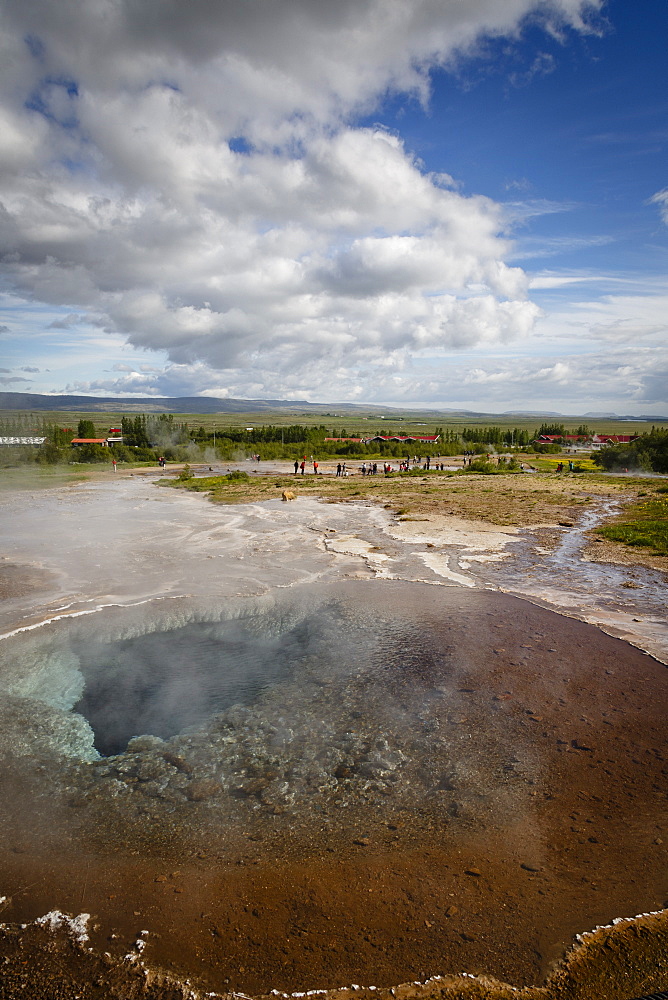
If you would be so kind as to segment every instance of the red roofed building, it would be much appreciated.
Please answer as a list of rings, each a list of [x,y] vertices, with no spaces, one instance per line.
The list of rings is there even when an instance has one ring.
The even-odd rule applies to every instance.
[[[640,435],[616,435],[612,434],[608,435],[604,434],[594,434],[592,437],[592,448],[599,449],[602,447],[609,445],[624,444],[629,444],[637,440]]]
[[[363,439],[364,443],[377,442],[391,442],[407,443],[418,442],[430,444],[434,444],[438,442],[440,435],[412,436],[390,435],[375,435],[375,436]]]
[[[96,439],[84,438],[75,438],[71,440],[71,445],[76,446],[87,444],[99,444],[97,445],[107,446],[107,439],[105,438]]]
[[[324,442],[345,442],[369,444],[375,442],[381,443],[386,442],[413,443],[436,444],[441,436],[439,435],[411,436],[391,435],[373,435],[375,436],[362,438],[356,437],[325,437]]]

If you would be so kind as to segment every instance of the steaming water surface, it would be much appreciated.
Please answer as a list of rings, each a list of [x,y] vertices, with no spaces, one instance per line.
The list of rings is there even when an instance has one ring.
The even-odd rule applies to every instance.
[[[233,623],[216,624],[194,623],[169,632],[152,632],[140,637],[104,643],[94,638],[80,639],[74,646],[85,682],[83,697],[73,708],[88,720],[95,734],[95,746],[104,756],[122,752],[134,736],[149,734],[166,739],[232,706],[249,704],[265,689],[287,675],[300,649],[299,636],[292,632],[276,641]]]

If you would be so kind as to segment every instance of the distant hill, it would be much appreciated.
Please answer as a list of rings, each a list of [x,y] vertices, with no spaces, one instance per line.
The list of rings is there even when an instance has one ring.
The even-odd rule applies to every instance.
[[[208,414],[222,413],[257,414],[281,411],[297,415],[352,416],[363,418],[365,414],[376,417],[388,417],[396,420],[414,418],[437,422],[439,414],[450,419],[481,420],[489,422],[502,418],[581,420],[588,417],[607,418],[619,421],[631,421],[665,423],[668,417],[653,415],[629,416],[610,414],[565,415],[554,411],[534,410],[494,413],[442,407],[437,409],[385,406],[376,404],[342,403],[313,403],[306,400],[244,399],[217,398],[201,396],[189,397],[97,397],[78,395],[51,395],[15,392],[0,392],[0,410],[43,412],[47,411],[137,413]]]
[[[627,422],[668,422],[668,417],[656,415],[627,415],[610,412],[588,412],[581,414],[565,414],[554,411],[515,410],[511,411],[505,411],[499,416],[510,417],[554,418],[571,421],[586,419],[606,419]]]
[[[288,408],[304,410],[312,407],[316,412],[319,407],[306,401],[221,399],[210,397],[179,397],[169,398],[147,397],[138,398],[96,397],[73,395],[49,395],[13,392],[0,392],[0,409],[40,411],[55,411],[59,410],[91,412],[113,411],[117,412],[194,413],[200,414],[256,412]]]
[[[312,403],[306,400],[247,399],[220,398],[199,396],[193,397],[132,397],[128,398],[69,395],[51,395],[15,392],[0,392],[0,410],[55,411],[84,412],[211,414],[220,413],[250,413],[255,414],[280,410],[302,414],[337,416],[347,414],[359,416],[365,414],[399,418],[418,413],[433,420],[437,418],[439,413],[470,418],[489,418],[490,414],[468,410],[444,408],[437,410],[392,407],[383,405],[348,403]]]

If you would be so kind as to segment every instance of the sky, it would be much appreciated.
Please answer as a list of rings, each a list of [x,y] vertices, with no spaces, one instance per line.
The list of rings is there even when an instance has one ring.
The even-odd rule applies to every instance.
[[[668,147],[667,0],[189,0],[5,0],[0,15],[0,388],[6,391],[104,396],[207,396],[368,403],[407,407],[664,415],[668,413]]]

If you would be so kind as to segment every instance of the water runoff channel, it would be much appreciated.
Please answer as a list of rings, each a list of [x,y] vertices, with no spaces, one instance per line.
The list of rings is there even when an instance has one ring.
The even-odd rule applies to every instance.
[[[22,566],[32,586],[10,586],[3,609],[0,660],[3,809],[2,914],[9,968],[21,948],[40,949],[45,922],[114,969],[126,992],[137,968],[155,968],[210,995],[324,989],[360,982],[379,989],[464,972],[471,990],[481,974],[518,987],[565,990],[573,971],[562,960],[577,935],[599,926],[618,928],[579,941],[578,974],[584,984],[606,970],[611,997],[631,996],[628,976],[615,984],[606,965],[630,947],[641,988],[663,986],[655,948],[666,932],[661,912],[666,902],[665,725],[665,592],[659,574],[643,571],[628,590],[629,569],[585,563],[579,557],[584,532],[602,512],[590,512],[548,552],[530,533],[466,534],[460,523],[403,525],[375,506],[272,501],[219,510],[197,497],[168,493],[138,478],[16,498],[4,548],[12,582]]]

